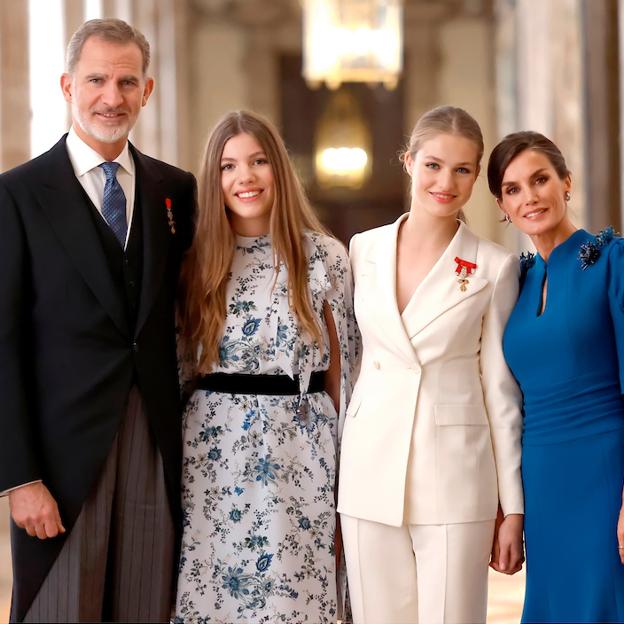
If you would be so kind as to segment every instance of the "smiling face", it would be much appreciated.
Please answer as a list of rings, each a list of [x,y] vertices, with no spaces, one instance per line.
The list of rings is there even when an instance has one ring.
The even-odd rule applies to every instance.
[[[140,48],[134,43],[120,44],[108,41],[93,35],[84,44],[78,61],[72,74],[64,73],[61,78],[61,85],[65,99],[71,104],[73,127],[80,138],[104,157],[111,160],[119,154],[125,145],[129,133],[135,123],[141,108],[146,104],[154,85],[153,80],[143,75],[143,60]]]
[[[501,199],[497,200],[500,208],[507,214],[516,227],[529,236],[541,236],[566,226],[568,221],[565,194],[570,191],[571,181],[569,176],[561,179],[548,157],[539,151],[526,149],[515,157],[507,167],[504,173],[501,186]]]
[[[478,148],[473,141],[462,136],[451,134],[438,134],[425,141],[414,155],[408,154],[405,163],[412,180],[411,186],[412,210],[421,210],[435,217],[455,217],[471,196],[474,183],[478,174]]]
[[[221,160],[221,181],[225,204],[229,211],[230,222],[234,231],[242,236],[258,236],[269,232],[271,213],[275,197],[273,170],[263,149],[255,137],[247,133],[241,133],[229,139],[225,144]]]

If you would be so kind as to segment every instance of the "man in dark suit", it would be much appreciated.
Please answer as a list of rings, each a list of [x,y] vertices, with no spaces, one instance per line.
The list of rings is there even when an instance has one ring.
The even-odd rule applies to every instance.
[[[192,175],[142,154],[128,142],[128,135],[155,84],[147,75],[150,46],[142,35],[120,19],[86,21],[68,45],[66,73],[60,78],[64,97],[72,106],[72,129],[50,151],[0,176],[0,492],[10,496],[14,582],[11,621],[165,621],[169,620],[180,519],[181,412],[176,369],[174,322],[174,299],[181,258],[191,239],[196,184]]]

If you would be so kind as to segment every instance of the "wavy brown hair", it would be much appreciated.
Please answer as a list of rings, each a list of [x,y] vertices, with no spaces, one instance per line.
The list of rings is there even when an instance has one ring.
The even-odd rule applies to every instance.
[[[269,121],[257,114],[246,111],[234,111],[224,116],[215,126],[209,135],[200,166],[198,208],[194,240],[182,266],[179,314],[183,345],[187,353],[194,354],[201,348],[198,365],[198,373],[206,375],[219,360],[219,346],[226,314],[225,294],[235,245],[235,235],[232,230],[221,184],[221,160],[225,143],[234,136],[244,133],[254,136],[263,150],[273,171],[275,196],[270,218],[270,230],[276,277],[281,263],[285,266],[288,277],[289,304],[302,329],[316,341],[321,341],[321,331],[314,314],[308,286],[308,261],[304,246],[304,230],[327,233],[311,208],[289,158],[284,144],[277,130]]]

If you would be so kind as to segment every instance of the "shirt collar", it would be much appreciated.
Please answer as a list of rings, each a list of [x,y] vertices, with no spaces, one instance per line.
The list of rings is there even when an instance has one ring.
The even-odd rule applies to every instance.
[[[66,141],[67,151],[76,176],[79,178],[93,169],[99,166],[105,160],[102,156],[83,141],[71,126]],[[129,150],[127,141],[120,155],[112,162],[118,162],[123,169],[130,175],[134,175],[134,163]]]

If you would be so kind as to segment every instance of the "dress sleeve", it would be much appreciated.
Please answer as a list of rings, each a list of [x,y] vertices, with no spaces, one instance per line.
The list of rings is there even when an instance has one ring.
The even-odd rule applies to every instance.
[[[523,493],[521,477],[521,434],[522,426],[521,403],[521,394],[517,384],[506,363],[502,348],[503,332],[516,301],[518,293],[519,271],[517,258],[510,255],[502,264],[494,285],[490,302],[483,323],[480,361],[483,391],[491,432],[497,474],[500,504],[505,516],[511,513],[523,513]]]
[[[192,394],[194,388],[196,376],[196,368],[198,357],[191,355],[185,347],[181,334],[181,329],[178,323],[176,326],[176,345],[177,367],[180,396],[184,406]]]
[[[614,329],[616,348],[618,357],[620,386],[621,392],[624,395],[624,239],[617,237],[610,246],[608,259],[609,283],[608,293],[610,310]]]
[[[340,349],[340,404],[338,417],[337,442],[339,447],[347,407],[358,370],[360,361],[360,338],[355,319],[353,307],[353,279],[347,251],[342,244],[334,239],[329,239],[327,245],[327,253],[324,258],[323,262],[329,284],[325,294],[325,298],[330,307],[337,333]]]

